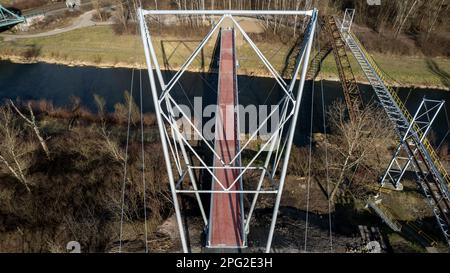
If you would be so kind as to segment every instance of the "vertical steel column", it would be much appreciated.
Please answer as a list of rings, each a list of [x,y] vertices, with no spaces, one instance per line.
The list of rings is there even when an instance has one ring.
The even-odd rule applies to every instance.
[[[165,128],[161,116],[161,110],[158,98],[157,90],[155,82],[149,49],[147,36],[146,31],[144,24],[145,19],[141,7],[138,10],[140,25],[141,35],[144,46],[144,50],[148,69],[148,73],[153,101],[161,140],[169,181],[170,186],[173,200],[179,232],[183,250],[186,254],[188,251],[188,249],[183,226],[182,221],[181,214],[177,197],[175,185],[173,176],[172,169],[170,162],[170,157],[168,151],[166,140],[164,133]]]
[[[148,40],[148,44],[151,57],[155,65],[155,69],[160,83],[161,90],[165,90],[166,86],[161,72],[154,48],[151,40],[151,36],[148,30],[147,24],[144,19],[145,34]],[[172,127],[172,132],[173,136],[179,144],[181,149],[183,158],[186,165],[188,169],[188,173],[192,183],[194,190],[198,189],[196,180],[193,171],[190,167],[191,166],[190,161],[183,142],[178,136],[178,130],[174,130]],[[207,220],[203,205],[200,196],[198,192],[195,193],[197,199],[204,222],[207,224]],[[165,100],[167,108],[173,121],[174,114],[170,102],[166,96]]]
[[[393,181],[391,181],[396,188],[398,188],[399,183],[412,161],[412,157],[416,155],[418,148],[416,147],[412,152],[411,156],[409,156],[403,168],[399,164],[397,159],[402,147],[404,147],[406,141],[415,135],[417,135],[418,141],[423,141],[428,133],[434,121],[441,109],[445,102],[446,101],[438,101],[428,100],[423,98],[407,130],[401,140],[390,162],[386,171],[381,180],[381,186],[383,186],[388,175]],[[413,129],[414,124],[418,124],[418,120],[425,115],[427,115],[428,121],[421,136],[415,131]],[[426,102],[436,103],[437,104],[429,109],[427,107]],[[396,163],[400,171],[394,171],[392,167]],[[391,177],[391,172],[399,174],[398,177]],[[434,111],[431,120],[429,117],[429,112]],[[421,111],[422,107],[425,107],[425,110],[422,114]]]
[[[424,140],[430,129],[436,117],[440,111],[440,110],[445,102],[446,101],[441,101],[440,104],[437,109],[432,118],[428,123],[425,130],[422,135],[419,139],[420,141],[424,141]],[[411,163],[411,161],[413,160],[409,159],[406,164],[401,173],[396,184],[400,181],[407,169]],[[412,123],[416,122],[417,125],[417,114],[416,114],[412,122]],[[413,155],[415,155],[417,153],[418,149],[417,146],[413,151]],[[426,108],[426,99],[423,99],[422,103]],[[428,115],[429,110],[426,111],[426,112],[421,115],[427,114]],[[420,111],[420,107],[419,106],[418,112]]]
[[[341,26],[341,32],[349,32],[352,24],[355,12],[355,9],[346,9],[345,11],[343,20]]]
[[[305,59],[303,60],[303,64],[299,86],[297,96],[295,103],[294,114],[291,122],[289,135],[286,150],[285,158],[283,164],[282,171],[280,177],[280,182],[276,198],[272,220],[270,228],[269,235],[266,247],[266,253],[270,252],[276,222],[280,203],[283,189],[287,172],[288,163],[295,131],[297,120],[303,92],[310,54],[311,49],[313,41],[314,34],[317,22],[317,9],[314,9],[313,13],[310,20],[312,20],[312,28],[308,38],[308,42],[305,55]]]
[[[162,15],[167,14],[174,14],[179,11],[150,11],[138,9],[139,20],[147,65],[150,84],[166,164],[174,205],[181,240],[184,253],[188,250],[178,199],[178,192],[194,193],[199,200],[199,193],[206,192],[197,188],[194,169],[198,167],[193,166],[185,149],[186,145],[216,181],[217,179],[211,171],[211,167],[207,166],[183,136],[180,132],[180,128],[174,124],[173,106],[177,107],[183,116],[186,116],[169,93],[198,53],[218,28],[222,21],[227,17],[231,18],[244,37],[249,38],[243,30],[231,15],[281,14],[285,15],[292,14],[299,14],[311,16],[310,23],[302,47],[302,53],[295,69],[293,80],[288,86],[258,49],[250,39],[245,39],[255,51],[260,59],[273,75],[285,93],[285,97],[277,104],[276,111],[283,104],[283,120],[276,131],[276,139],[273,135],[251,161],[241,172],[231,186],[226,189],[222,186],[223,190],[217,192],[228,191],[239,181],[246,170],[251,168],[252,163],[266,147],[270,144],[270,151],[263,168],[259,168],[263,171],[256,191],[248,191],[241,189],[235,193],[255,193],[255,198],[252,203],[248,221],[243,223],[243,228],[248,225],[259,193],[272,193],[277,195],[269,235],[267,252],[269,252],[272,241],[283,188],[287,173],[287,166],[292,144],[299,112],[309,59],[317,21],[317,9],[302,12],[282,11],[185,11],[181,14],[201,14],[222,15],[218,23],[214,25],[206,36],[177,73],[165,84],[158,62],[155,50],[152,44],[151,37],[144,18],[146,14]],[[289,128],[288,136],[284,142],[279,159],[285,158],[281,168],[281,177],[277,190],[269,191],[261,189],[265,174],[269,173],[272,180],[273,176],[267,168],[275,147],[280,145],[278,139],[282,133],[283,127],[288,120],[292,122]],[[179,171],[180,180],[176,183],[173,172],[170,152],[181,153],[187,169],[184,173]],[[187,171],[193,183],[194,190],[177,190],[178,185],[184,178]],[[294,100],[293,92],[296,76],[301,70],[300,83],[296,100]],[[239,152],[231,161],[240,167],[240,154],[247,144],[238,148]],[[165,127],[165,122],[171,125],[175,151],[171,147],[172,142]],[[159,95],[155,82],[158,77],[163,92]],[[286,118],[288,101],[293,102],[293,107]],[[195,126],[188,119],[189,123],[200,136],[202,135]],[[272,114],[262,122],[260,127],[264,125]],[[209,142],[202,138],[210,149]],[[202,210],[202,215],[205,221],[205,214]],[[167,109],[161,104],[165,102]],[[199,201],[201,211],[203,205]],[[223,163],[222,158],[217,158]],[[216,157],[218,155],[212,150]],[[254,136],[253,134],[249,142]]]
[[[401,150],[401,148],[408,137],[410,131],[416,118],[419,113],[421,108],[424,103],[423,99],[411,122],[408,127],[408,128],[400,141],[400,143],[394,154],[393,158],[392,158],[387,170],[386,171],[381,181],[381,185],[383,186],[385,180],[390,173],[390,171],[395,161],[396,162],[398,166],[397,157]],[[397,188],[400,177],[395,181],[393,181],[393,185]],[[411,159],[409,157],[409,163]]]

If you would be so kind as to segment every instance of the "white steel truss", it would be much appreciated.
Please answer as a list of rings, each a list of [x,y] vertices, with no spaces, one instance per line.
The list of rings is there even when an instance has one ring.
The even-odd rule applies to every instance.
[[[434,118],[429,118],[428,121],[417,122],[417,117],[423,117],[421,110],[426,101],[420,106],[414,118],[410,114],[396,93],[390,86],[386,84],[382,72],[371,56],[367,52],[364,47],[350,30],[354,14],[354,9],[347,9],[340,29],[344,40],[360,66],[378,98],[388,117],[395,127],[395,130],[400,139],[400,144],[395,152],[393,159],[390,161],[388,169],[384,175],[381,182],[384,184],[386,179],[391,180],[395,186],[400,186],[399,181],[411,164],[414,171],[418,182],[428,202],[432,209],[438,223],[449,246],[450,246],[450,205],[449,192],[450,178],[445,167],[443,166],[430,143],[425,136]],[[403,147],[407,155],[402,161],[398,154]],[[443,105],[436,101],[436,107],[431,108],[438,111]],[[429,115],[433,116],[429,111],[425,110],[425,116]],[[428,99],[428,103],[433,102]]]
[[[425,158],[419,149],[420,148],[415,141],[418,137],[422,141],[426,136],[430,129],[432,124],[445,102],[445,101],[430,100],[424,98],[421,103],[412,120],[409,127],[397,148],[391,161],[381,181],[382,185],[388,180],[393,183],[396,188],[401,188],[400,181],[407,170],[413,171],[422,190],[429,204],[432,209],[438,224],[449,246],[450,246],[450,229],[449,222],[450,210],[448,188],[440,183],[435,183],[431,168],[426,163]],[[411,129],[414,127],[418,129],[415,130]]]
[[[245,234],[249,232],[250,222],[258,200],[259,194],[275,194],[275,202],[266,247],[266,252],[270,252],[276,222],[283,189],[299,111],[317,20],[318,13],[316,9],[305,11],[275,11],[271,10],[263,11],[241,10],[146,10],[139,8],[138,13],[140,29],[146,60],[150,85],[165,161],[183,251],[188,253],[188,247],[178,200],[178,194],[194,194],[200,208],[205,227],[209,225],[200,194],[207,194],[216,193],[227,194],[236,193],[253,195],[251,205],[244,220],[244,226]],[[237,152],[230,165],[225,163],[202,133],[201,128],[197,128],[190,118],[177,103],[171,93],[174,87],[199,53],[212,37],[219,29],[225,19],[231,21],[254,51],[265,66],[270,72],[284,93],[277,105],[245,143],[239,143]],[[233,16],[250,16],[254,15],[302,15],[310,18],[304,37],[296,63],[291,82],[288,84],[278,73],[236,20]],[[212,28],[177,72],[166,82],[162,75],[145,15],[212,15],[221,16],[219,20]],[[245,166],[241,166],[240,158],[243,152],[277,110],[281,110],[281,119],[271,136]],[[181,116],[200,138],[214,158],[221,162],[223,166],[210,166],[186,138],[176,120],[173,109],[177,109]],[[260,172],[259,180],[255,188],[236,190],[231,190],[235,184],[242,181],[243,175],[249,171]],[[214,170],[218,168],[235,169],[239,170],[239,174],[230,186],[226,187],[215,177]],[[208,190],[200,189],[197,180],[196,171],[206,171],[221,188],[220,190]],[[268,151],[263,164],[256,164],[255,162],[265,151]],[[298,76],[299,80],[297,93],[293,92]],[[183,187],[184,181],[189,177],[188,188]],[[155,78],[157,78],[161,92],[158,91]],[[265,180],[269,186],[263,187]]]
[[[399,188],[401,187],[400,182],[406,171],[410,169],[412,161],[412,156],[416,156],[418,152],[418,148],[414,146],[413,138],[417,132],[411,129],[414,125],[422,132],[417,136],[422,142],[429,132],[433,122],[446,101],[431,100],[423,98],[410,124],[410,126],[404,135],[396,149],[386,171],[381,180],[381,184],[382,186],[388,181],[392,183],[394,187]],[[401,150],[405,149],[405,142],[414,147],[412,151],[412,155],[409,155],[406,149],[403,154]]]
[[[18,15],[15,13],[5,8],[0,4],[0,27],[10,26],[13,25],[24,22],[25,21],[25,17]]]

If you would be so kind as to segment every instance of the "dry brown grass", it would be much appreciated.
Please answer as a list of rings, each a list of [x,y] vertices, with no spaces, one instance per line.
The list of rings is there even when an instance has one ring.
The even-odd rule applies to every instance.
[[[8,252],[63,252],[68,241],[75,240],[81,244],[83,252],[103,252],[118,240],[119,224],[121,216],[122,199],[124,138],[127,126],[120,122],[112,123],[106,122],[108,140],[101,137],[99,117],[91,113],[79,113],[81,122],[74,123],[70,128],[64,124],[75,115],[71,110],[54,108],[50,103],[42,101],[33,104],[38,119],[47,138],[51,156],[47,159],[41,149],[32,149],[27,157],[29,162],[26,174],[30,192],[17,182],[15,177],[2,167],[0,173],[2,183],[0,189],[0,213],[3,217],[0,226],[1,250]],[[149,234],[154,232],[163,219],[171,212],[166,173],[162,172],[164,168],[161,148],[156,138],[145,143],[145,154],[146,170],[142,173],[142,159],[140,155],[140,144],[138,139],[130,138],[128,169],[125,188],[124,219],[126,224],[137,227],[127,231],[126,238],[135,237],[142,240],[143,228],[139,229],[137,223],[142,223],[144,218],[144,192]],[[114,156],[108,148],[112,142],[116,148],[121,157]],[[18,134],[16,140],[19,144],[26,140],[25,136]],[[145,191],[143,186],[142,174],[146,181]]]

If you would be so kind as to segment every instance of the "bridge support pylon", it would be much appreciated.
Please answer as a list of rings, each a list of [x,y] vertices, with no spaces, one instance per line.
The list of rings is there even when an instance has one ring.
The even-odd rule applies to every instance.
[[[193,194],[198,204],[208,237],[206,245],[224,252],[232,249],[240,251],[247,246],[247,235],[250,231],[250,224],[260,194],[272,194],[275,198],[265,251],[270,252],[291,150],[301,102],[303,96],[304,86],[317,20],[318,13],[316,9],[304,11],[254,10],[148,10],[138,9],[140,30],[145,54],[151,91],[169,182],[181,241],[184,253],[189,251],[187,236],[178,199],[184,194]],[[201,124],[194,120],[173,94],[175,87],[185,72],[204,47],[221,28],[225,20],[234,29],[222,31],[218,92],[218,100],[214,138],[210,139]],[[239,49],[234,47],[234,32],[239,33],[244,41],[248,43],[282,90],[282,96],[267,117],[261,118],[257,130],[243,140],[238,111],[239,94],[237,91],[236,66]],[[238,22],[236,16],[279,15],[306,16],[309,20],[302,43],[298,44],[300,50],[290,82],[281,77]],[[167,80],[163,77],[146,19],[147,15],[157,16],[170,15],[184,16],[188,15],[219,16],[219,19],[177,72]],[[257,150],[249,152],[249,144],[258,137],[262,130],[275,116],[275,112],[279,113],[276,125]],[[206,188],[197,181],[197,177],[204,177],[205,172],[211,177],[212,187]],[[210,213],[207,217],[205,200],[201,195],[210,196]],[[247,195],[251,203],[247,208],[243,203],[243,195]],[[251,175],[257,179],[244,184],[243,180]],[[214,159],[212,165],[205,156],[206,152]],[[206,151],[200,155],[198,147],[205,147]],[[241,157],[247,154],[252,155],[244,161]],[[195,136],[195,144],[189,138]],[[183,124],[178,123],[182,119]]]

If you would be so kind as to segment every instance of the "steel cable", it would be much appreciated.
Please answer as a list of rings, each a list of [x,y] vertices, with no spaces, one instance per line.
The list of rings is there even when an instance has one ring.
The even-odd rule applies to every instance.
[[[123,231],[124,210],[125,204],[125,194],[128,166],[128,153],[130,133],[131,117],[131,111],[133,99],[134,79],[134,73],[135,69],[133,67],[131,73],[130,94],[130,98],[128,110],[127,127],[127,132],[125,152],[124,161],[124,171],[122,187],[121,196],[121,216],[120,221],[119,244],[119,253],[123,252],[122,251]],[[135,63],[137,58],[137,38],[134,43],[135,49]],[[138,33],[138,28],[136,23],[136,33]],[[130,9],[130,2],[127,1],[129,6]],[[136,7],[135,8],[136,11]]]
[[[329,171],[328,156],[327,130],[326,121],[325,103],[324,101],[323,80],[321,76],[320,79],[321,100],[322,108],[322,122],[324,134],[325,151],[325,155],[326,177],[326,186],[328,205],[328,218],[329,226],[330,248],[330,252],[333,252],[333,241],[332,228],[331,205],[331,201],[329,197],[330,193]],[[318,50],[320,53],[321,47],[320,42],[320,38],[317,42],[318,44]],[[320,31],[320,28],[317,29]]]

